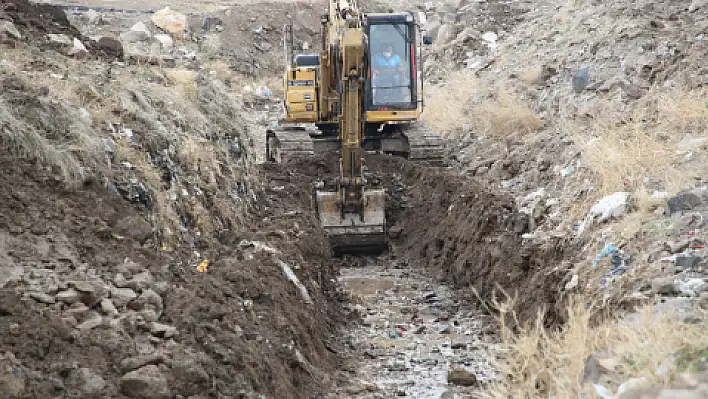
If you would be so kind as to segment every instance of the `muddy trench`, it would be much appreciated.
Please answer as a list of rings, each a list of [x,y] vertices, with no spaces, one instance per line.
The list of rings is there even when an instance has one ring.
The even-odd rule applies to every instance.
[[[541,274],[541,266],[561,255],[560,247],[527,247],[520,237],[528,227],[528,216],[517,213],[512,198],[494,193],[453,170],[429,167],[391,156],[371,155],[366,157],[366,168],[371,184],[385,187],[387,194],[387,221],[390,238],[390,250],[379,256],[347,256],[331,259],[343,295],[339,299],[351,317],[339,334],[346,348],[346,378],[340,378],[334,392],[327,397],[364,398],[410,397],[415,398],[473,397],[476,388],[495,377],[490,361],[498,350],[499,342],[497,316],[478,300],[488,300],[504,291],[511,295],[523,292],[525,300],[516,307],[520,321],[531,321],[541,308],[547,311],[547,323],[552,324],[561,319],[553,295],[546,287],[554,283],[556,276]],[[284,165],[264,165],[272,178],[281,173],[299,177],[304,182],[330,179],[338,168],[334,157],[295,161]]]

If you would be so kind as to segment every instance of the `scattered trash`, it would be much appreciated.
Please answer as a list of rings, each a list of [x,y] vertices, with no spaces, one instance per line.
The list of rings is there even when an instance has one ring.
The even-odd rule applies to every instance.
[[[596,255],[595,259],[592,264],[592,268],[594,269],[602,259],[603,258],[618,251],[618,249],[612,242],[606,244],[604,248]]]
[[[121,128],[118,133],[120,138],[126,140],[130,140],[131,142],[134,138],[134,134],[132,130],[128,128]]]
[[[577,287],[579,281],[579,277],[576,273],[576,275],[573,275],[571,279],[565,286],[565,290],[568,291],[573,289],[576,287]]]
[[[486,32],[482,35],[482,40],[486,43],[490,50],[495,50],[498,46],[497,42],[498,36],[496,33],[490,31]]]
[[[256,90],[256,95],[262,97],[270,97],[272,96],[272,92],[271,91],[268,87],[264,86],[260,87]]]
[[[197,267],[197,271],[201,273],[202,273],[206,272],[209,264],[209,260],[207,259],[202,260]]]
[[[629,211],[629,206],[630,194],[627,192],[617,192],[615,193],[604,197],[593,206],[586,217],[580,224],[577,231],[578,236],[582,235],[586,228],[598,223],[602,223],[613,218],[619,218]]]
[[[313,302],[308,292],[306,287],[301,283],[289,265],[279,259],[277,262],[281,267],[283,271],[291,282],[298,288],[305,302],[312,305]]]
[[[574,173],[575,169],[575,167],[571,165],[565,168],[561,171],[561,176],[564,178],[569,176]]]

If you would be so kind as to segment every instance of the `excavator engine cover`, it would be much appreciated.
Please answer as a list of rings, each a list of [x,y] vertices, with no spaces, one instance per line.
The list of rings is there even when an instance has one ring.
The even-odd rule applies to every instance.
[[[380,252],[386,248],[385,215],[385,189],[371,189],[364,191],[364,204],[363,219],[358,213],[342,213],[338,203],[338,191],[317,191],[316,196],[317,206],[320,222],[330,242],[331,247],[336,254],[347,253]]]

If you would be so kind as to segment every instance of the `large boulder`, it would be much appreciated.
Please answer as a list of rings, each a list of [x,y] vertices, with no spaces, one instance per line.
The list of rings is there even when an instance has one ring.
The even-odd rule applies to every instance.
[[[170,389],[166,378],[156,365],[148,365],[125,374],[120,380],[120,392],[131,398],[154,399],[167,399],[171,397]]]
[[[176,37],[182,37],[187,29],[187,18],[185,15],[172,10],[168,7],[166,7],[158,11],[151,17],[151,21],[155,26]]]

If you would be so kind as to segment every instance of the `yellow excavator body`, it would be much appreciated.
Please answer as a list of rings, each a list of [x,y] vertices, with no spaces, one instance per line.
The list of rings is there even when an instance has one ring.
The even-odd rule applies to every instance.
[[[387,244],[386,236],[385,189],[370,185],[363,173],[363,152],[368,151],[388,153],[425,161],[442,159],[443,150],[442,139],[423,126],[416,123],[422,112],[423,81],[419,72],[422,61],[420,54],[422,43],[430,44],[430,39],[421,37],[420,26],[410,13],[364,14],[359,8],[356,0],[330,0],[327,14],[322,16],[321,43],[319,53],[294,55],[293,26],[286,26],[284,43],[289,43],[288,62],[284,74],[284,118],[282,126],[268,130],[266,140],[267,160],[282,161],[292,157],[309,156],[319,153],[339,154],[339,175],[335,181],[316,191],[315,198],[320,223],[335,252],[371,251],[384,249]],[[315,125],[314,130],[303,126],[307,124]]]

